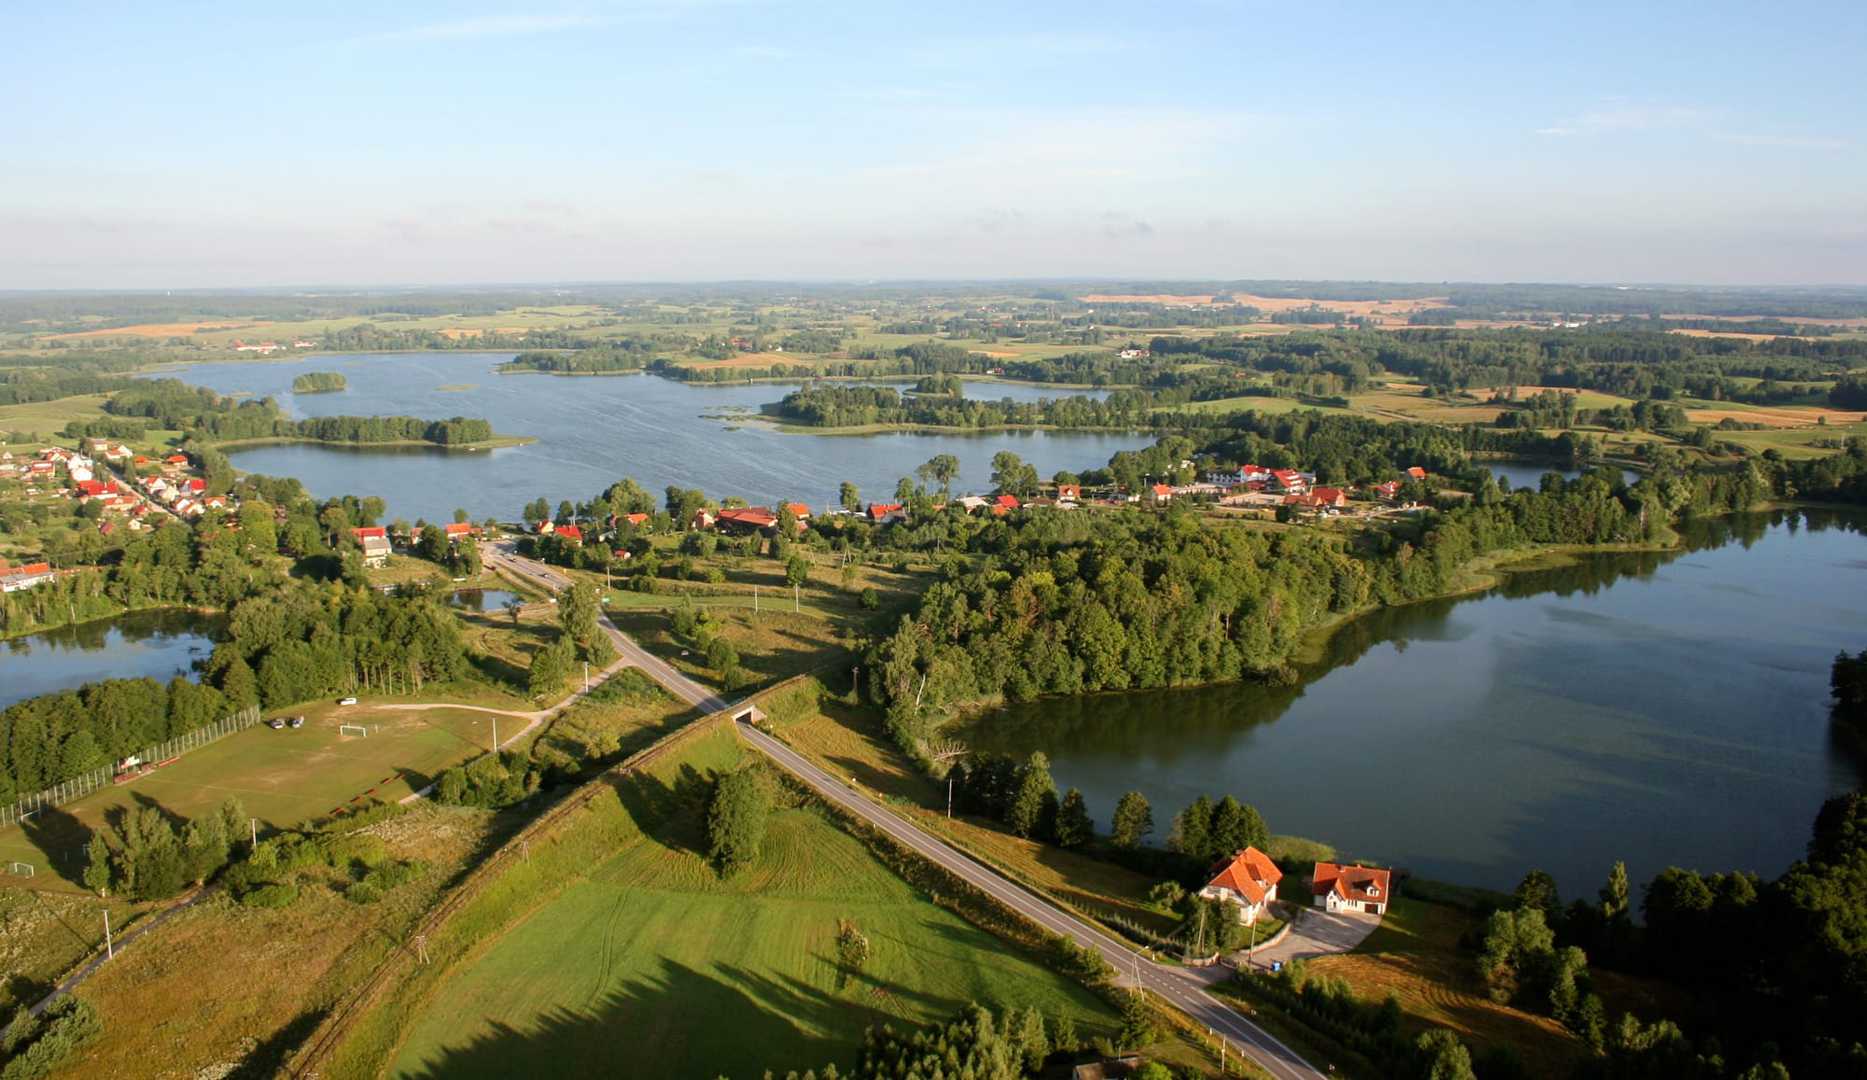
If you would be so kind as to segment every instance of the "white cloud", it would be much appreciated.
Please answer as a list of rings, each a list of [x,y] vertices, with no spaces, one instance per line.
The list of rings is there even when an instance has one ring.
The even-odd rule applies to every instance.
[[[1704,110],[1685,106],[1645,104],[1612,104],[1586,111],[1535,131],[1539,136],[1568,137],[1609,133],[1685,129],[1701,127],[1711,119],[1711,114]]]

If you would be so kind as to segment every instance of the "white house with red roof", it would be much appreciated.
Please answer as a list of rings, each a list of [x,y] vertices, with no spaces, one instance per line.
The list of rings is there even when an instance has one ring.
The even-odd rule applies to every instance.
[[[723,528],[744,532],[767,531],[775,529],[779,517],[770,510],[762,507],[731,507],[721,509],[716,516],[717,524]]]
[[[1331,912],[1348,911],[1382,915],[1391,900],[1390,871],[1382,868],[1341,865],[1320,861],[1315,864],[1312,880],[1313,903]]]
[[[1231,901],[1240,905],[1240,921],[1249,924],[1255,922],[1264,911],[1267,904],[1277,899],[1277,884],[1284,875],[1266,854],[1252,846],[1248,846],[1219,868],[1209,882],[1197,894],[1205,898]]]
[[[875,524],[885,524],[906,519],[906,515],[902,504],[890,503],[871,503],[867,509],[867,515],[870,521]]]

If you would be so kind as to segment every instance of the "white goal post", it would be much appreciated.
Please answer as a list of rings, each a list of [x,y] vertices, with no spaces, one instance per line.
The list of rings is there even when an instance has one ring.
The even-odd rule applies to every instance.
[[[35,869],[33,865],[28,863],[14,861],[9,864],[9,871],[13,876],[28,877],[33,877],[35,873]]]
[[[365,737],[369,734],[368,729],[364,725],[348,724],[340,724],[339,729],[340,736],[346,736]]]

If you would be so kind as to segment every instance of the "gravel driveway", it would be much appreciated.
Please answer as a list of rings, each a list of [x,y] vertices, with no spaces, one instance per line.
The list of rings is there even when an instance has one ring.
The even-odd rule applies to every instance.
[[[1303,907],[1289,933],[1275,944],[1260,949],[1249,957],[1249,966],[1267,970],[1274,961],[1288,962],[1295,959],[1349,952],[1369,936],[1380,923],[1380,916],[1357,912],[1343,912],[1331,913],[1319,908]],[[1241,967],[1245,963],[1240,953]]]

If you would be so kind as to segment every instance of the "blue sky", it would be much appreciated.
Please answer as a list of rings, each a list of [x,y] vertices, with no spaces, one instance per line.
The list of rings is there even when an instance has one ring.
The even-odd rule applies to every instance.
[[[427,4],[13,5],[7,64],[0,67],[0,289],[759,278],[1252,277],[1793,283],[1867,280],[1867,4],[1257,4],[801,4],[754,0],[640,0],[524,8]]]

